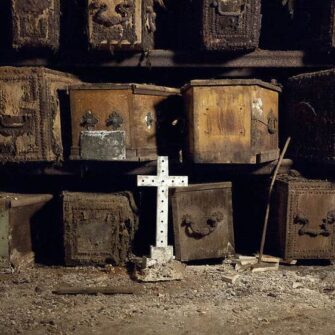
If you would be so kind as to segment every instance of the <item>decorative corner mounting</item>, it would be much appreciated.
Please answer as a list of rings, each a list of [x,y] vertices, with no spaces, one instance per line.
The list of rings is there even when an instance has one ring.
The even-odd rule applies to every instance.
[[[117,130],[121,127],[123,123],[123,119],[119,113],[115,111],[113,111],[109,116],[107,120],[106,121],[106,126],[108,127],[112,127],[113,130]]]
[[[80,126],[86,129],[86,130],[90,130],[94,129],[97,123],[98,123],[98,119],[96,118],[91,110],[89,110],[85,112],[85,113],[82,117],[80,121]]]

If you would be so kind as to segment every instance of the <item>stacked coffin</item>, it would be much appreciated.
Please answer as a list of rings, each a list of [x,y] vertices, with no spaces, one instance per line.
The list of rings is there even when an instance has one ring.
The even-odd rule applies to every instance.
[[[135,84],[93,84],[71,87],[70,93],[72,128],[72,139],[71,158],[79,160],[100,160],[104,161],[115,160],[138,161],[155,160],[158,154],[163,155],[178,155],[178,134],[173,124],[174,118],[178,118],[178,113],[181,109],[181,99],[179,90],[171,88],[151,85]]]
[[[66,74],[45,69],[20,68],[1,68],[1,112],[0,116],[1,158],[3,162],[52,161],[63,159],[62,143],[61,114],[70,112],[72,127],[72,140],[71,159],[86,161],[139,161],[154,160],[163,153],[177,158],[182,148],[185,158],[194,163],[217,164],[254,164],[271,162],[278,159],[278,96],[281,91],[280,86],[257,80],[194,80],[182,88],[185,109],[186,143],[182,143],[180,128],[174,126],[183,118],[180,90],[160,86],[137,84],[82,84],[78,86],[79,80]],[[129,258],[139,219],[132,193],[127,192],[110,194],[65,192],[62,197],[66,264],[124,264]],[[295,180],[289,178],[276,183],[271,224],[271,240],[284,258],[332,258],[334,253],[330,243],[325,252],[321,251],[327,240],[332,241],[333,213],[334,209],[333,184],[325,181]],[[174,189],[171,194],[176,257],[182,261],[224,257],[234,250],[231,183],[192,184],[188,188]],[[289,104],[293,137],[292,152],[295,157],[332,161],[334,154],[332,130],[332,90],[326,94],[322,86],[326,78],[329,85],[335,73],[331,70],[291,78]],[[61,112],[59,94],[68,88],[70,105]],[[318,209],[311,213],[310,202],[319,204]],[[313,89],[317,83],[320,91]],[[306,127],[300,127],[302,119]],[[321,126],[313,127],[317,123]]]
[[[275,1],[247,0],[186,0],[180,1],[146,0],[93,0],[73,1],[47,0],[8,0],[10,4],[10,18],[4,17],[6,33],[10,36],[10,48],[21,52],[28,50],[61,52],[76,49],[84,54],[87,50],[113,55],[114,51],[147,51],[161,45],[176,49],[202,49],[210,51],[231,52],[245,52],[254,50],[260,47],[272,50],[274,44],[281,50],[286,48],[285,40],[293,39],[292,47],[312,48],[316,45],[321,49],[328,51],[333,49],[335,44],[334,24],[335,4],[333,0],[317,1],[313,0]],[[282,8],[287,2],[289,7],[288,13]],[[159,10],[166,5],[167,11]],[[166,40],[176,40],[168,44]]]
[[[0,158],[2,162],[50,161],[61,160],[63,155],[62,139],[61,132],[60,103],[58,92],[59,89],[66,89],[72,84],[81,82],[74,76],[56,71],[40,68],[28,68],[0,67]]]
[[[102,162],[136,162],[155,161],[159,155],[190,163],[194,171],[201,165],[232,165],[238,169],[240,165],[253,166],[259,164],[268,166],[279,158],[279,97],[282,90],[279,85],[258,79],[230,79],[192,80],[180,89],[147,84],[123,83],[84,83],[73,75],[40,67],[0,67],[0,162],[11,167],[18,163],[32,163],[38,166],[64,163],[79,166],[85,170],[89,161],[97,165]],[[135,201],[135,192],[122,191],[111,193],[100,193],[98,184],[89,191],[82,189],[61,194],[60,224],[64,234],[64,257],[66,265],[106,264],[123,265],[132,257],[132,246],[141,222],[141,201]],[[271,251],[284,258],[334,258],[335,200],[335,185],[330,181],[288,176],[281,176],[276,183],[271,205],[270,228],[268,239]],[[223,258],[234,252],[235,242],[233,215],[233,184],[229,181],[192,184],[188,187],[173,188],[169,195],[176,258],[182,261],[217,258]],[[291,157],[305,161],[335,163],[335,120],[334,116],[335,94],[335,70],[300,75],[290,78],[287,87],[289,130],[292,137]],[[218,51],[246,51],[256,49],[259,45],[261,26],[261,0],[195,0],[181,2],[183,20],[186,24],[183,45]],[[155,0],[87,0],[83,2],[85,36],[89,49],[109,52],[115,50],[137,50],[146,51],[153,48],[156,23]],[[53,195],[2,193],[0,197],[0,267],[17,266],[32,262],[36,249],[33,225],[41,226],[47,221],[43,211]],[[12,47],[20,51],[24,49],[48,49],[56,51],[60,48],[60,0],[11,0]],[[329,49],[334,47],[334,1],[325,0],[314,14],[312,3],[296,0],[295,12],[297,24],[307,17],[313,30],[313,38]],[[69,158],[64,152],[64,147],[71,147]],[[316,14],[323,18],[319,25]]]

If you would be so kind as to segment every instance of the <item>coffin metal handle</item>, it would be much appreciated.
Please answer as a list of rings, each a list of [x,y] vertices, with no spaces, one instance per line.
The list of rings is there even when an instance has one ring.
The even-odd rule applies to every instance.
[[[299,229],[298,234],[302,236],[307,235],[311,237],[323,236],[326,237],[330,236],[331,233],[329,229],[329,225],[331,225],[335,223],[335,210],[332,210],[327,213],[326,218],[322,219],[322,223],[319,225],[319,229],[317,229],[309,228],[310,221],[309,220],[306,216],[300,213],[295,216],[294,219],[294,224],[298,224],[303,226]]]
[[[307,114],[312,117],[316,117],[317,115],[315,108],[311,105],[311,103],[305,101],[301,101],[296,105],[296,109],[301,111],[302,110]]]
[[[278,130],[278,121],[277,117],[275,117],[272,111],[271,111],[268,118],[268,132],[271,134],[276,134]]]
[[[4,114],[0,115],[0,123],[1,127],[6,128],[13,129],[18,128],[22,128],[26,126],[29,121],[29,116],[27,115],[17,115],[19,116],[13,115],[2,115]]]
[[[225,9],[226,5],[225,0],[214,0],[213,5],[213,6],[217,8],[217,11],[219,15],[224,16],[234,16],[239,17],[243,15],[245,10],[245,5],[243,4],[240,5],[240,10],[238,11],[228,11]]]
[[[218,223],[222,221],[224,216],[221,212],[215,212],[210,215],[210,216],[206,221],[204,224],[203,222],[199,224],[195,222],[194,218],[189,214],[187,214],[183,216],[181,226],[185,227],[185,231],[188,236],[196,239],[200,239],[213,233],[216,229],[218,225]]]
[[[102,25],[106,27],[111,27],[129,22],[134,5],[132,1],[125,1],[115,6],[115,12],[119,15],[112,15],[108,14],[109,8],[105,2],[98,0],[93,1],[89,7],[89,11],[92,18],[95,23]]]

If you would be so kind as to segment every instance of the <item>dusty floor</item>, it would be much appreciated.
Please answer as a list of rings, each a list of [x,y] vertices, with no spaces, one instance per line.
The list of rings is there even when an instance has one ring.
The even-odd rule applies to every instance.
[[[335,266],[281,266],[279,271],[260,273],[243,272],[234,285],[223,282],[222,276],[231,270],[231,264],[206,266],[187,266],[185,280],[178,282],[173,282],[142,284],[132,282],[124,269],[66,268],[36,268],[16,274],[1,274],[0,279],[0,334],[42,334],[141,334],[315,334],[335,334]],[[71,286],[117,286],[139,287],[139,294],[133,295],[62,296],[53,294],[52,290],[62,285]]]

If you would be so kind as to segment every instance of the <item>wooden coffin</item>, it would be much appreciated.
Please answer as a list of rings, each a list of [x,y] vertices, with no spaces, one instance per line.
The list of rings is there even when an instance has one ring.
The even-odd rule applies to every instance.
[[[173,122],[181,111],[181,97],[177,89],[149,85],[129,84],[94,84],[70,88],[70,95],[72,126],[72,140],[71,159],[100,160],[107,161],[118,160],[134,161],[155,160],[158,154],[162,155],[177,156],[179,152],[176,148],[178,141],[177,127],[173,126]]]
[[[193,48],[201,47],[208,50],[237,51],[240,50],[252,50],[258,47],[261,27],[261,0],[187,0],[181,2],[180,14],[182,22],[181,26],[184,27],[182,36],[183,44]]]
[[[335,47],[335,0],[324,0],[320,1],[310,0],[295,0],[294,13],[295,29],[297,34],[296,39],[299,47],[316,48],[327,50],[331,49]]]
[[[156,14],[154,10],[154,0],[87,0],[88,37],[89,47],[94,50],[104,50],[113,51],[113,49],[132,50],[144,50],[153,49],[154,39],[154,33],[156,29]]]
[[[335,184],[327,181],[315,180],[310,180],[283,176],[278,179],[275,185],[270,218],[269,233],[267,239],[267,243],[269,251],[277,254],[281,257],[287,259],[335,259]]]
[[[11,0],[12,26],[12,46],[17,49],[22,48],[48,48],[54,50],[58,50],[59,46],[60,28],[60,0]]]
[[[28,195],[4,193],[0,193],[0,271],[8,269],[12,267],[16,268],[31,264],[34,260],[34,249],[32,241],[32,237],[33,225],[41,224],[37,220],[41,220],[41,216],[39,214],[46,203],[52,199],[52,195],[41,194],[37,195]]]
[[[292,137],[291,150],[291,155],[296,158],[304,159],[319,162],[335,163],[335,69],[318,72],[303,74],[290,78],[287,90],[288,98],[288,125],[290,133]]]
[[[171,191],[173,224],[175,243],[175,253],[177,259],[183,261],[222,258],[234,252],[234,237],[232,211],[232,195],[230,182],[222,183],[200,184],[194,184],[184,188],[176,188]]]
[[[194,80],[182,88],[186,108],[188,123],[188,134],[186,150],[187,155],[194,163],[227,163],[250,164],[267,162],[278,159],[278,100],[281,90],[278,86],[258,80]]]
[[[43,68],[26,68],[0,67],[0,161],[5,162],[46,161],[53,161],[60,160],[63,154],[61,136],[60,107],[57,90],[63,88],[67,88],[71,83],[80,83],[76,78],[67,74],[50,70]]]
[[[101,265],[109,263],[116,265],[122,265],[127,261],[132,249],[132,243],[138,224],[137,208],[132,195],[130,192],[104,194],[90,193],[79,193],[63,192],[63,213],[64,231],[65,265]]]

